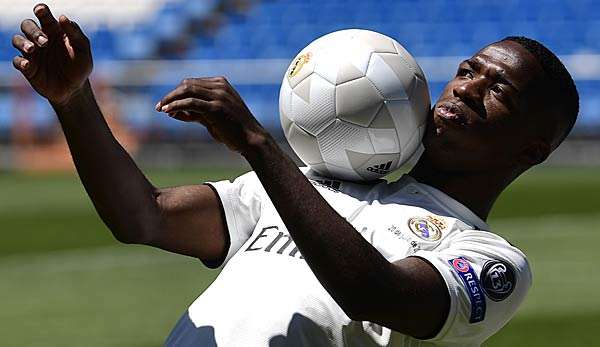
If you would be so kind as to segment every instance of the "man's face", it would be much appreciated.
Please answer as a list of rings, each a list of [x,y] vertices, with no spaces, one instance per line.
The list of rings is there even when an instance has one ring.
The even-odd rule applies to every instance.
[[[472,57],[460,64],[456,75],[445,87],[430,116],[426,134],[423,140],[427,155],[437,168],[450,171],[485,171],[503,168],[514,167],[522,157],[524,149],[535,139],[536,127],[539,126],[541,110],[539,106],[546,89],[542,87],[543,72],[539,64],[531,54],[517,43],[510,41],[500,41],[484,48]]]

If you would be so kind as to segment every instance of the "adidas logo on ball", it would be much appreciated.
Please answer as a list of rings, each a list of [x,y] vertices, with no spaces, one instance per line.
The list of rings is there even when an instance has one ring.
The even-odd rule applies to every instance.
[[[370,171],[379,174],[387,174],[389,171],[392,161],[388,161],[387,163],[384,163],[372,166],[366,168],[367,171]]]

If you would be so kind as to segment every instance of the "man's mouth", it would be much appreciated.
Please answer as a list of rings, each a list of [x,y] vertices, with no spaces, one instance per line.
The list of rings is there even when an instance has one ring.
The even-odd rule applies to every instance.
[[[456,124],[463,126],[467,124],[467,118],[461,108],[457,105],[453,103],[447,102],[436,105],[435,109],[435,113],[441,118]]]

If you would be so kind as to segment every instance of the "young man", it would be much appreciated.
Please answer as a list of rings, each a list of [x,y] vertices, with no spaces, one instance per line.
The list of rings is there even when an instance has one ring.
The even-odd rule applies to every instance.
[[[570,132],[578,112],[578,96],[571,77],[557,58],[541,44],[527,38],[508,38],[487,46],[463,63],[432,110],[424,140],[425,151],[413,170],[396,182],[364,185],[327,179],[298,169],[254,118],[236,92],[224,78],[186,79],[155,106],[180,121],[198,122],[206,126],[214,138],[245,157],[254,170],[233,181],[164,189],[154,188],[111,134],[94,99],[88,78],[93,66],[89,42],[77,25],[62,15],[57,22],[44,4],[33,8],[42,28],[30,19],[21,23],[24,36],[16,35],[12,44],[23,53],[13,61],[36,91],[47,98],[58,114],[82,182],[103,221],[121,242],[146,244],[200,259],[211,268],[226,264],[216,281],[189,307],[166,342],[170,346],[297,346],[478,345],[501,328],[514,314],[531,286],[531,272],[524,254],[490,231],[485,221],[495,200],[505,187],[528,168],[542,162]]]

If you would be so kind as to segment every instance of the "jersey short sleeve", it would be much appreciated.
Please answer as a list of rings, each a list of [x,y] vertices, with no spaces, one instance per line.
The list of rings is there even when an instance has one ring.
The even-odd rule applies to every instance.
[[[238,177],[232,182],[228,180],[213,182],[207,182],[215,191],[219,197],[222,205],[227,228],[230,238],[230,246],[222,266],[235,254],[251,235],[260,217],[261,211],[261,194],[262,186],[258,178],[254,172],[249,172]]]
[[[499,236],[485,231],[466,230],[447,240],[446,245],[440,245],[440,249],[432,251],[418,251],[413,255],[425,259],[437,269],[444,279],[448,289],[451,302],[448,318],[438,335],[429,341],[451,346],[478,346],[505,325],[515,313],[527,294],[532,282],[531,270],[524,254]]]

